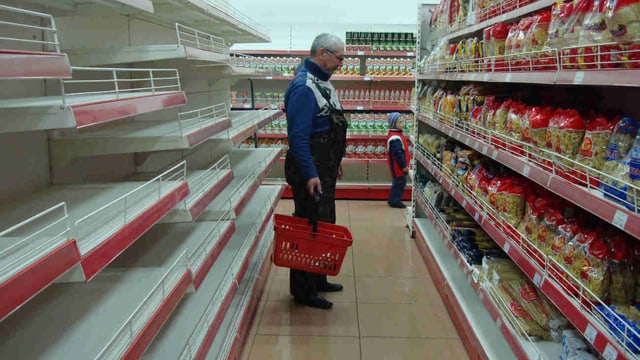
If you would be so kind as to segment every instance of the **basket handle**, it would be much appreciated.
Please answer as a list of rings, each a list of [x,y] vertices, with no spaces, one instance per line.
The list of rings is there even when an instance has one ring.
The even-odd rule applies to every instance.
[[[312,231],[314,238],[317,233],[318,229],[318,225],[319,209],[320,201],[322,194],[322,193],[317,191],[317,189],[314,189],[314,203],[313,208],[310,214],[309,221],[309,223],[312,227]]]

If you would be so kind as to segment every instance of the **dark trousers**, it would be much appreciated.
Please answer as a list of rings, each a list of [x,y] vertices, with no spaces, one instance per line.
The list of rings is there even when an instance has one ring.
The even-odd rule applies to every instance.
[[[392,183],[390,194],[388,200],[389,204],[397,204],[401,203],[401,199],[407,184],[407,175],[405,172],[402,176],[394,177]]]
[[[314,163],[320,179],[323,193],[318,203],[306,188],[306,182],[297,173],[295,162],[292,156],[287,156],[285,163],[285,172],[287,176],[287,181],[291,187],[295,208],[294,216],[305,218],[314,218],[316,213],[318,221],[336,223],[335,196],[335,191],[339,166],[341,158],[322,143],[323,137],[314,139],[315,145],[314,149],[323,148],[327,150],[318,152],[314,159]],[[318,289],[327,283],[327,276],[323,275],[291,269],[290,274],[290,293],[297,301],[303,301],[308,298],[318,296]]]

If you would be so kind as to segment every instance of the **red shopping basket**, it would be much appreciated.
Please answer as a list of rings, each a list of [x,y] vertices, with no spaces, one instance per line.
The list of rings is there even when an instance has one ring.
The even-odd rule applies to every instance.
[[[348,228],[341,226],[324,222],[317,221],[317,231],[314,231],[309,219],[279,214],[274,215],[275,244],[274,261],[275,265],[309,272],[334,276],[339,273],[347,249],[352,243],[352,236]]]

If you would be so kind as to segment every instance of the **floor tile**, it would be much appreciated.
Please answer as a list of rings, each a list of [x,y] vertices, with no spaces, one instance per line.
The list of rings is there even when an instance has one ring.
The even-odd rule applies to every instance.
[[[250,355],[253,345],[256,334],[247,334],[244,345],[239,358],[241,360],[248,360],[250,357]]]
[[[426,304],[366,304],[358,303],[358,309],[359,327],[361,336],[366,337],[406,337],[429,338],[458,338],[458,335],[450,318],[444,306],[437,306]],[[267,315],[264,313],[263,318]]]
[[[360,242],[354,246],[354,270],[356,276],[402,277],[428,277],[430,276],[422,258],[415,244],[404,242],[371,241],[369,242]]]
[[[358,329],[357,311],[355,303],[335,303],[331,310],[327,310],[315,309],[296,304],[292,301],[288,302],[267,302],[259,325],[257,334],[262,335],[305,335],[328,336],[359,336]]]
[[[321,293],[321,295],[330,301],[336,303],[341,302],[356,303],[355,281],[353,276],[342,274],[336,277],[328,277],[328,282],[339,283],[343,285],[343,291],[337,292]],[[267,300],[270,301],[291,301],[292,298],[289,292],[289,275],[284,275],[282,276],[276,276],[273,285],[268,293]]]
[[[399,304],[408,303],[418,303],[429,304],[445,306],[431,278],[414,278],[380,277],[355,277],[357,299],[358,303],[395,303]]]
[[[355,239],[368,239],[383,240],[393,242],[402,241],[411,242],[415,240],[411,238],[411,236],[409,229],[405,227],[404,222],[402,224],[388,225],[384,225],[377,223],[357,222],[352,220],[350,228],[349,228]]]
[[[297,360],[301,359],[308,360],[351,360],[360,359],[360,342],[358,337],[331,337],[309,336],[278,336],[258,335],[255,339],[250,358],[252,360]]]
[[[461,341],[457,339],[427,339],[405,338],[380,338],[362,337],[361,342],[362,360],[395,360],[399,359],[406,360],[464,360],[469,358]]]

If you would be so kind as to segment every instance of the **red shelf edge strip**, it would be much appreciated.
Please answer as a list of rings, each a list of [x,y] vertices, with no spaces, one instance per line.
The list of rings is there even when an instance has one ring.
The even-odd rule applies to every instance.
[[[75,240],[71,239],[47,255],[43,257],[0,285],[0,319],[4,319],[40,292],[74,266],[80,263],[80,257]]]
[[[198,290],[204,279],[211,269],[213,265],[235,232],[236,229],[235,222],[232,221],[227,228],[218,241],[210,251],[206,258],[199,268],[195,272],[193,279],[194,286],[196,290]]]

